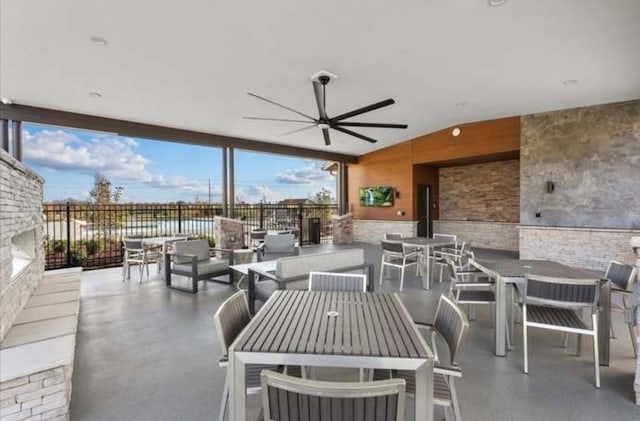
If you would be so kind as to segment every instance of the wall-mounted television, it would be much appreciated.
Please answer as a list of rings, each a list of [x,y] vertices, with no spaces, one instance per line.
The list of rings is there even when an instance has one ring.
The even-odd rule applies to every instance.
[[[373,187],[363,187],[359,188],[359,193],[360,205],[366,207],[370,206],[387,207],[393,206],[395,194],[393,187],[387,186],[377,186]]]

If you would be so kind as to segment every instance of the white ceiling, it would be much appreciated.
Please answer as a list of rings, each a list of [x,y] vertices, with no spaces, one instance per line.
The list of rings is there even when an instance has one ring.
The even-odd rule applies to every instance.
[[[0,28],[0,96],[18,103],[311,148],[358,155],[458,123],[640,98],[640,0],[510,0],[502,7],[489,7],[486,0],[422,0],[418,1],[326,0],[321,1],[105,0],[2,0]],[[409,124],[408,130],[356,129],[379,140],[375,145],[332,131],[333,144],[327,149],[317,128],[284,138],[276,135],[301,127],[295,124],[244,120],[242,116],[289,118],[298,116],[245,95],[250,91],[315,116],[317,112],[309,76],[324,68],[340,76],[327,87],[327,106],[330,117],[387,98],[395,98],[396,104],[352,120]],[[106,38],[106,47],[91,42],[92,35]],[[101,99],[90,98],[90,92],[100,92]],[[576,84],[564,85],[565,80],[579,80]]]

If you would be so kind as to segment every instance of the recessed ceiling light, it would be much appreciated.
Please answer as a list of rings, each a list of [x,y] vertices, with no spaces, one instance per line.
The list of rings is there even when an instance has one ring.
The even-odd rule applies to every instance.
[[[567,86],[572,85],[574,85],[578,83],[579,81],[576,79],[569,79],[564,81],[563,80],[563,84]]]
[[[507,0],[488,0],[488,5],[492,7],[496,7],[501,6],[505,4]]]
[[[98,92],[90,92],[89,95],[91,98],[98,99],[102,97],[102,96],[103,95]]]
[[[467,102],[463,101],[459,102],[456,102],[455,106],[456,105],[458,107],[463,107],[467,106]]]
[[[104,38],[100,36],[92,36],[90,39],[93,44],[103,46],[107,44],[107,40]]]
[[[460,128],[457,127],[452,130],[452,135],[455,137],[459,136],[461,132]]]

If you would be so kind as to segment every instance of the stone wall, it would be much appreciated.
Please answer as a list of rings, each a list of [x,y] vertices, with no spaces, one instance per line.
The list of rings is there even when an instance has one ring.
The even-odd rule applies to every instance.
[[[332,217],[332,228],[333,244],[351,244],[353,241],[353,215],[349,213],[346,214]]]
[[[521,142],[520,161],[521,169],[520,202],[520,224],[542,226],[593,227],[640,229],[640,213],[637,208],[640,159],[640,100],[627,102],[580,108],[523,116],[521,120]],[[554,182],[554,193],[548,193],[546,187],[548,181]],[[603,245],[603,254],[608,247],[606,241]]]
[[[520,226],[520,259],[552,260],[572,266],[602,271],[606,270],[608,262],[613,259],[628,264],[634,264],[635,259],[629,244],[631,237],[640,235],[640,230],[594,229]]]
[[[375,243],[379,244],[383,238],[385,233],[402,233],[405,237],[416,236],[417,228],[417,221],[401,221],[379,220],[359,220],[357,219],[353,221],[353,237],[354,241],[358,242]]]
[[[499,222],[465,221],[448,221],[438,220],[433,222],[433,233],[456,234],[459,241],[463,240],[470,241],[472,247],[518,251],[519,247],[518,227],[517,223]]]
[[[520,217],[519,204],[519,195],[520,171],[518,159],[478,164],[440,168],[439,175],[440,207],[439,220],[459,221],[470,220],[475,221],[518,222]]]
[[[216,248],[230,249],[233,250],[242,248],[244,246],[243,229],[243,223],[239,220],[216,216],[215,219],[215,228]]]
[[[68,410],[68,402],[70,401],[71,389],[72,365],[66,365],[43,371],[2,383],[0,393],[1,397],[0,404],[0,411],[3,421],[16,420],[38,420],[65,421],[69,419]]]
[[[42,191],[43,179],[13,158],[3,150],[0,150],[0,342],[12,324],[14,319],[23,307],[32,292],[42,278],[44,270],[43,228],[42,205],[43,196]],[[16,276],[12,278],[12,256],[11,247],[12,237],[33,229],[35,249],[30,251],[33,255],[32,263]]]

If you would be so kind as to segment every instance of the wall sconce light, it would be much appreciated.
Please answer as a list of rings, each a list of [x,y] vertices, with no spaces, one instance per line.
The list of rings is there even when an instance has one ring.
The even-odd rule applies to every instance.
[[[548,181],[546,184],[546,189],[547,193],[553,193],[555,188],[555,186],[553,182],[552,181]]]
[[[405,215],[405,211],[401,210],[398,210],[397,212],[397,216],[403,216]]]

